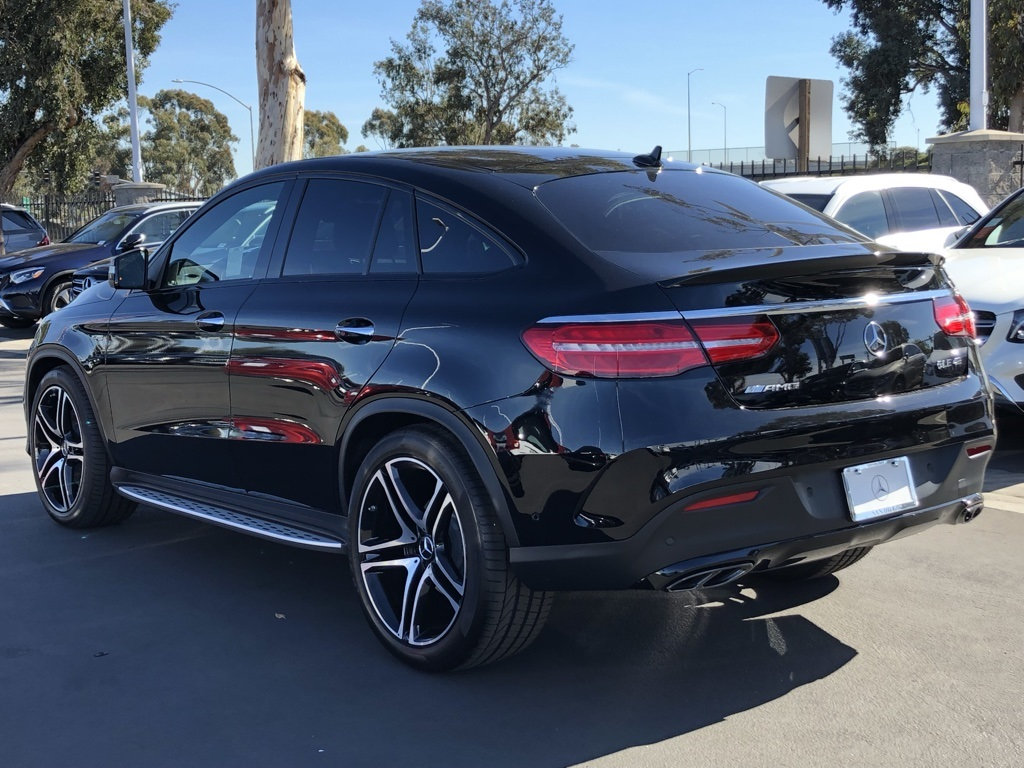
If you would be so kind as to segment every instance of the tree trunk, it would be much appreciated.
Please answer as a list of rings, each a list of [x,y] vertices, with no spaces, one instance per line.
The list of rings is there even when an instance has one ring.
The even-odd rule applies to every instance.
[[[259,91],[259,134],[257,143],[256,168],[261,168],[278,163],[302,158],[305,76],[295,55],[290,0],[257,0],[256,39],[257,67]]]
[[[1021,87],[1010,101],[1008,129],[1011,132],[1024,133],[1024,87]]]
[[[0,199],[10,195],[17,177],[21,170],[25,161],[32,151],[55,127],[51,122],[38,127],[34,132],[23,137],[6,162],[0,169]]]

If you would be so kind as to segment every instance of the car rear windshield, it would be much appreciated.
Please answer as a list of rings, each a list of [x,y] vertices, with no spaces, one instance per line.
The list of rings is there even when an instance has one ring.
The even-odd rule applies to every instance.
[[[830,194],[791,193],[787,193],[792,198],[822,213],[834,195]]]
[[[858,241],[857,235],[839,227],[835,223],[749,181],[733,175],[699,170],[630,171],[603,173],[557,179],[538,186],[535,194],[551,213],[586,247],[599,254],[644,253],[648,254],[777,247]]]

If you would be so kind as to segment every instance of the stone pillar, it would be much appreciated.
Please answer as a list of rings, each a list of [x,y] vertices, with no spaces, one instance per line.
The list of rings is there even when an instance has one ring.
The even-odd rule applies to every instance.
[[[951,176],[974,187],[985,202],[991,206],[998,202],[1021,186],[1021,166],[1014,163],[1022,159],[1021,154],[1024,143],[1024,134],[993,130],[977,130],[938,136],[926,140],[932,147],[931,173]]]
[[[115,184],[112,188],[115,197],[116,205],[120,206],[130,204],[150,202],[166,189],[166,185],[155,183],[142,182],[138,183],[129,182]]]

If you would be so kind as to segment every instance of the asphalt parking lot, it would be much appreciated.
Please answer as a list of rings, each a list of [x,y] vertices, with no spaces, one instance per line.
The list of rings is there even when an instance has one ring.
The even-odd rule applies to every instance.
[[[528,652],[494,667],[446,676],[417,674],[392,660],[366,628],[343,562],[337,556],[287,548],[144,508],[120,526],[94,531],[69,531],[50,523],[37,502],[25,453],[20,378],[30,333],[0,331],[0,767],[71,766],[653,766],[1024,766],[1024,621],[1019,574],[1024,548],[1024,440],[1020,422],[1006,422],[989,478],[988,509],[970,525],[940,528],[887,545],[841,575],[799,587],[751,583],[700,602],[693,597],[647,593],[575,593],[560,595],[545,634]]]

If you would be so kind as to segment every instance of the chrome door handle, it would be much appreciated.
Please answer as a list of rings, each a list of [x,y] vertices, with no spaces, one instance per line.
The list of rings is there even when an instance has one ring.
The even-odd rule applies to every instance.
[[[223,330],[225,323],[225,318],[222,313],[214,311],[202,314],[195,319],[196,326],[201,330],[214,332]]]
[[[335,334],[338,340],[354,344],[365,344],[373,339],[375,328],[371,321],[365,318],[349,318],[338,323],[335,329]]]

